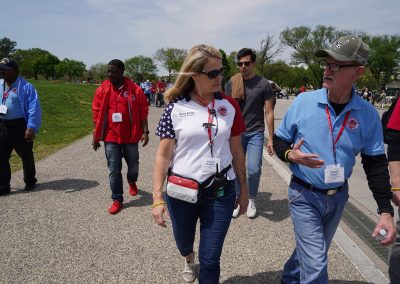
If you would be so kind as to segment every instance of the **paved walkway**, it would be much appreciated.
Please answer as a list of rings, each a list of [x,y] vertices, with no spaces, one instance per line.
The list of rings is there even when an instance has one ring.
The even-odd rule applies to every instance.
[[[151,133],[149,146],[140,149],[140,174],[138,182],[140,190],[138,197],[131,197],[125,192],[125,209],[114,217],[106,212],[111,202],[106,164],[103,147],[95,153],[91,148],[91,136],[86,137],[37,163],[37,174],[39,181],[36,191],[23,193],[22,172],[13,174],[11,195],[0,198],[0,283],[116,283],[182,283],[181,276],[182,262],[173,240],[171,226],[164,230],[155,224],[151,216],[151,179],[153,164],[158,138]],[[284,263],[293,250],[294,242],[291,222],[288,215],[287,184],[265,160],[257,202],[259,214],[253,221],[244,216],[232,221],[225,244],[221,262],[221,283],[279,283],[278,277]],[[333,243],[329,254],[330,260],[329,274],[332,283],[369,283],[337,245]],[[153,134],[162,110],[152,107],[149,124]]]

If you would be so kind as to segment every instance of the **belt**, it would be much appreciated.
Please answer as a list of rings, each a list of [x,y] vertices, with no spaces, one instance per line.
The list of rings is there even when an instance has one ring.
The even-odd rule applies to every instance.
[[[343,185],[333,188],[325,189],[321,189],[316,187],[311,184],[308,183],[301,179],[296,176],[292,175],[292,179],[291,180],[296,183],[311,191],[316,192],[318,192],[329,196],[334,195],[341,190],[342,190],[347,183],[347,178],[345,181]]]
[[[26,122],[24,118],[13,119],[9,120],[0,118],[0,123],[7,127],[26,127]]]

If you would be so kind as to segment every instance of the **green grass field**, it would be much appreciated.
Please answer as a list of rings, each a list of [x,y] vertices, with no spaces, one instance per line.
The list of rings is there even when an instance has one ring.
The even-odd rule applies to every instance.
[[[36,161],[53,153],[74,141],[90,133],[92,129],[91,114],[91,105],[96,85],[69,84],[51,81],[33,81],[29,81],[34,85],[38,92],[43,114],[42,121],[42,126],[39,133],[36,137],[34,144],[34,152]],[[12,171],[19,170],[22,166],[20,158],[13,152],[11,160]]]

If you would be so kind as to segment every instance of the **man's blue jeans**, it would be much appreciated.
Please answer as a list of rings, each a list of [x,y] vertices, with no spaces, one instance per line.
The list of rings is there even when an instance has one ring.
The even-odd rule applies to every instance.
[[[246,158],[247,178],[248,178],[249,196],[252,198],[256,197],[258,190],[261,172],[262,161],[263,155],[264,132],[256,131],[254,132],[245,132],[241,137],[243,150],[245,154]],[[239,180],[237,179],[235,187],[236,191],[236,196],[239,197],[240,189]]]
[[[128,168],[127,173],[127,177],[128,183],[132,183],[137,181],[138,175],[139,163],[139,159],[138,144],[122,144],[106,142],[104,144],[106,157],[109,170],[109,178],[110,186],[112,194],[111,199],[116,200],[123,201],[123,184],[121,171],[122,169],[122,158],[124,158],[127,164]]]
[[[296,247],[293,253],[285,265],[282,275],[282,280],[287,284],[301,283],[304,284],[308,283],[323,284],[328,283],[328,275],[327,271],[328,259],[327,254],[333,237],[339,224],[345,205],[348,199],[348,187],[347,183],[342,190],[331,196],[324,195],[323,193],[311,191],[292,181],[289,186],[288,199],[289,197],[289,208],[294,228],[296,243]]]
[[[194,244],[197,221],[200,218],[200,242],[198,255],[200,264],[199,283],[219,283],[220,269],[220,258],[225,237],[231,221],[235,200],[234,181],[229,181],[225,189],[225,195],[219,198],[209,199],[205,202],[201,204],[196,204],[190,203],[166,196],[166,200],[173,227],[173,231],[177,246],[182,256],[186,256],[192,253]]]

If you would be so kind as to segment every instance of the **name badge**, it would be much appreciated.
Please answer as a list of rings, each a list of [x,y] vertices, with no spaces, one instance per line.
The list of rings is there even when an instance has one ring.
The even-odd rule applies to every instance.
[[[122,113],[113,113],[112,116],[112,122],[122,122]]]
[[[211,158],[207,157],[209,158],[203,158],[202,161],[202,172],[207,173],[216,173],[216,166],[218,163],[218,170],[220,171],[222,170],[220,164],[220,158]]]
[[[336,164],[338,165],[327,165],[324,171],[325,178],[325,182],[326,184],[333,183],[344,182],[344,167],[341,167],[340,164]]]
[[[7,106],[5,105],[0,105],[0,114],[1,114],[5,115],[7,112]]]

